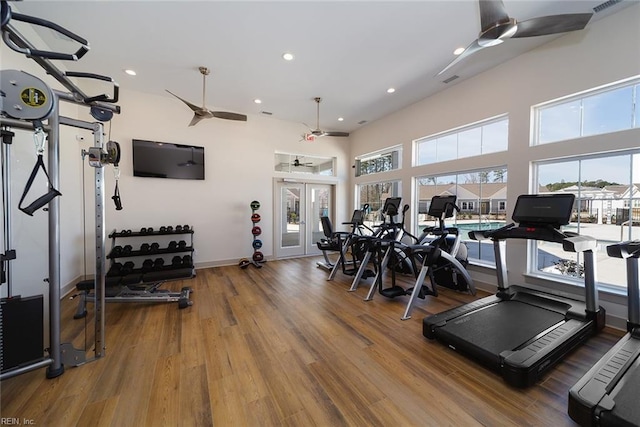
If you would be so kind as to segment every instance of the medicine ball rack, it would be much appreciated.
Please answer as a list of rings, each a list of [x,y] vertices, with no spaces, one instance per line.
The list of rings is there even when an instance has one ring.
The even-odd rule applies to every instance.
[[[110,261],[110,267],[106,275],[105,302],[134,302],[157,303],[177,302],[180,309],[191,306],[194,302],[190,300],[191,287],[183,287],[179,293],[159,288],[165,281],[189,279],[195,277],[193,258],[194,249],[193,242],[194,229],[185,224],[184,226],[163,226],[159,228],[144,227],[137,231],[128,230],[114,231],[108,236],[112,241],[111,252],[106,256]],[[86,301],[94,301],[93,291],[94,287],[93,279],[77,283],[76,288],[81,291],[80,300],[74,318],[82,318],[87,315]],[[153,237],[153,240],[167,240],[166,236],[181,236],[190,236],[190,242],[172,240],[161,243],[156,241],[140,243],[139,249],[134,250],[131,244],[123,246],[116,245],[117,239],[142,237],[146,238]],[[131,260],[121,263],[114,261],[121,258],[138,259],[137,263]],[[169,264],[162,256],[175,254]],[[180,253],[188,255],[179,256]]]

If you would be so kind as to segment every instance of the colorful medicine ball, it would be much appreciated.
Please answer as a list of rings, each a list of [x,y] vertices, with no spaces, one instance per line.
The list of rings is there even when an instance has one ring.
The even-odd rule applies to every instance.
[[[257,236],[261,234],[261,228],[258,226],[254,226],[252,229],[252,234]]]
[[[256,213],[254,213],[253,215],[252,213],[251,220],[254,224],[255,223],[259,222],[261,219],[260,215]]]
[[[260,207],[260,202],[255,200],[250,203],[251,210],[258,210]]]

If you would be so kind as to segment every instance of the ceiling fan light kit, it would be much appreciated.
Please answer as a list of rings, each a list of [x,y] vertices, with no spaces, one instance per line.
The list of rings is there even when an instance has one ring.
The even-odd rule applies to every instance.
[[[198,69],[203,77],[202,103],[202,107],[193,104],[168,90],[166,90],[167,92],[180,100],[184,103],[193,111],[194,115],[188,126],[193,126],[203,119],[210,118],[218,118],[228,120],[243,121],[247,121],[247,116],[242,114],[222,111],[212,111],[206,108],[205,102],[206,86],[206,76],[210,74],[210,69],[201,65]]]

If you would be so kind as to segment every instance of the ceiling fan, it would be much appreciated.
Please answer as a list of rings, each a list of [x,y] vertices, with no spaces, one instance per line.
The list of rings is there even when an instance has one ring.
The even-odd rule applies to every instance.
[[[541,36],[581,30],[585,27],[594,13],[582,13],[553,15],[535,18],[519,22],[514,18],[508,16],[502,0],[479,0],[479,4],[481,23],[481,30],[477,40],[472,43],[457,57],[436,75],[439,76],[463,59],[484,48],[497,45],[510,38],[519,38]]]
[[[166,91],[183,102],[194,112],[194,116],[189,125],[189,126],[193,126],[203,119],[208,118],[217,118],[229,120],[243,121],[247,121],[247,116],[245,115],[230,112],[218,111],[211,111],[205,107],[205,101],[206,77],[211,72],[207,67],[202,66],[198,68],[203,77],[202,107],[197,106],[189,102],[168,90]]]
[[[296,157],[292,163],[291,164],[292,166],[297,167],[308,167],[313,165],[313,162],[300,162],[300,161],[297,155]]]
[[[325,136],[340,137],[348,137],[349,133],[345,132],[331,131],[326,131],[320,130],[319,122],[320,106],[320,102],[323,100],[319,97],[315,97],[314,100],[317,105],[317,116],[316,129],[310,129],[310,132],[303,134],[303,140],[308,141],[313,141],[317,138]]]

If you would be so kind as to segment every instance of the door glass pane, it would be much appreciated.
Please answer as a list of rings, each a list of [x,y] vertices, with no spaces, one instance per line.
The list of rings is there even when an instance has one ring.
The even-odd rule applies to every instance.
[[[312,243],[320,241],[324,236],[320,218],[323,216],[329,216],[329,190],[326,188],[313,188],[311,191],[311,213],[312,217],[310,218],[311,224],[310,231],[312,235]]]
[[[281,220],[283,225],[282,227],[281,246],[282,247],[300,246],[300,197],[301,193],[300,188],[294,187],[283,187],[281,196],[282,204],[282,216]]]

